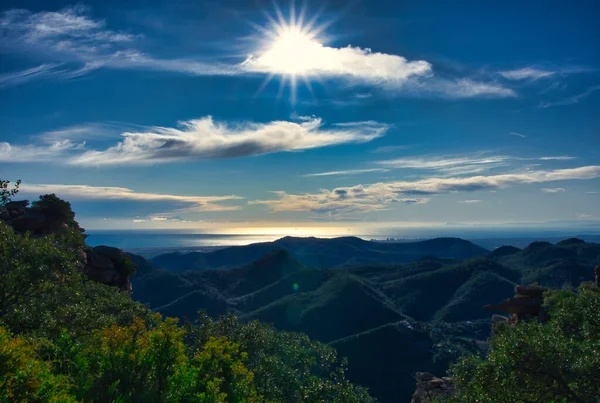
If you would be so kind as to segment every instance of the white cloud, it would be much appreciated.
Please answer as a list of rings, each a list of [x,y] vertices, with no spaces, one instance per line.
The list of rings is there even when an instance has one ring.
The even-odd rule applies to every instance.
[[[541,157],[537,158],[538,160],[543,161],[567,161],[576,159],[576,157],[570,156],[543,156],[545,157]]]
[[[564,192],[567,190],[564,188],[541,188],[542,192],[547,193],[557,193]]]
[[[576,217],[579,219],[583,219],[592,218],[593,216],[592,214],[584,213],[576,213]]]
[[[263,124],[244,122],[234,125],[216,122],[210,117],[181,122],[178,128],[156,127],[138,127],[138,131],[131,130],[120,135],[123,140],[104,150],[94,150],[84,143],[76,143],[67,138],[80,138],[88,133],[93,137],[103,138],[114,137],[116,127],[97,125],[83,125],[45,133],[35,137],[41,141],[35,144],[21,145],[0,143],[0,161],[7,162],[54,161],[80,165],[103,165],[157,163],[183,160],[228,158],[252,156],[278,152],[297,151],[349,143],[364,143],[384,135],[389,127],[385,124],[370,121],[334,125],[330,128],[325,128],[321,119],[313,117],[300,122],[278,121]]]
[[[202,119],[182,122],[180,128],[155,127],[150,131],[142,133],[123,133],[124,140],[103,151],[90,150],[71,159],[70,163],[84,165],[97,165],[139,163],[155,163],[180,160],[228,158],[258,155],[286,151],[297,151],[347,143],[359,143],[368,142],[385,134],[388,127],[384,124],[360,124],[350,127],[325,129],[321,119],[315,118],[304,122],[275,121],[265,124],[245,123],[234,126],[216,123],[210,116]]]
[[[93,200],[97,201],[118,200],[142,202],[158,202],[171,203],[180,207],[177,212],[213,212],[239,210],[240,206],[218,204],[221,202],[239,200],[244,198],[234,195],[218,196],[185,196],[153,193],[139,192],[126,188],[120,187],[100,186],[53,184],[24,184],[19,188],[22,193],[32,194],[36,195],[50,193],[54,193],[63,198],[70,200]]]
[[[350,46],[336,48],[322,44],[314,38],[279,38],[265,48],[246,58],[232,63],[231,54],[211,55],[210,59],[183,57],[177,58],[161,58],[148,54],[142,50],[144,44],[143,37],[127,32],[109,30],[105,21],[92,18],[90,8],[83,6],[72,6],[56,11],[35,12],[14,9],[6,11],[0,16],[0,36],[3,40],[0,46],[11,51],[32,53],[41,58],[59,61],[65,65],[59,76],[66,79],[80,76],[100,68],[156,70],[194,75],[234,75],[277,74],[341,78],[350,83],[368,84],[398,94],[452,98],[489,97],[500,98],[517,96],[514,91],[497,82],[480,82],[467,77],[443,77],[435,75],[431,63],[424,60],[408,60],[400,55],[381,53],[370,49]],[[356,98],[369,97],[365,94],[358,94]],[[35,72],[24,72],[32,77]],[[72,63],[80,63],[75,69]]]
[[[459,201],[459,203],[466,204],[475,204],[483,202],[481,201],[483,200],[475,199],[469,199],[465,200]]]
[[[523,80],[527,79],[532,80],[536,80],[542,78],[549,77],[555,74],[555,72],[546,70],[539,69],[531,67],[526,67],[524,68],[500,72],[501,75],[507,79],[512,80]]]
[[[78,144],[74,143],[69,140],[62,140],[52,142],[48,144],[36,145],[12,145],[6,142],[0,142],[0,162],[20,163],[29,162],[44,162],[58,160],[66,157],[71,153],[75,151],[81,150],[84,145],[83,143]]]
[[[377,148],[372,151],[374,153],[386,153],[393,152],[395,151],[408,149],[409,147],[405,145],[401,145],[399,146],[382,146]]]
[[[574,96],[569,97],[562,100],[550,102],[542,102],[538,107],[545,108],[557,106],[563,106],[576,104],[600,89],[600,85],[596,85],[588,88],[583,92]]]
[[[335,48],[323,45],[316,40],[291,33],[289,36],[284,35],[273,43],[271,47],[258,56],[250,56],[241,65],[249,71],[271,74],[298,74],[308,76],[314,75],[321,76],[346,76],[370,80],[389,80],[398,83],[402,83],[412,76],[421,76],[431,74],[431,64],[423,60],[409,61],[402,56],[373,52],[369,49],[348,46],[343,48]]]
[[[374,168],[370,169],[362,169],[350,170],[334,171],[318,173],[308,174],[302,176],[309,177],[332,176],[339,175],[352,175],[365,173],[380,172],[388,172],[390,169],[378,168]]]
[[[161,216],[149,216],[149,219],[152,221],[165,221],[169,220],[169,217]]]
[[[506,174],[483,176],[444,178],[431,178],[415,181],[402,181],[382,182],[369,185],[358,185],[350,187],[341,187],[330,190],[322,189],[320,193],[310,194],[289,194],[282,191],[274,192],[278,198],[270,200],[257,200],[249,203],[267,205],[273,212],[292,211],[308,211],[316,213],[339,214],[345,214],[351,212],[366,212],[387,209],[392,202],[399,202],[409,204],[418,204],[427,202],[430,196],[455,192],[471,192],[485,190],[492,190],[516,185],[540,183],[568,180],[583,180],[600,178],[600,166],[586,166],[576,168],[566,169],[530,171],[525,173]]]
[[[33,80],[58,74],[56,68],[60,65],[49,63],[45,64],[23,70],[2,74],[0,76],[0,87],[7,87],[22,84]]]
[[[430,94],[450,98],[472,98],[476,97],[491,98],[507,98],[516,97],[517,93],[513,90],[499,83],[475,81],[469,78],[460,78],[454,79],[437,78],[429,80],[425,79],[418,82],[414,81],[404,88],[410,92],[415,92],[419,94]]]
[[[527,136],[523,134],[516,132],[510,132],[509,134],[513,136],[521,137],[522,138],[526,138]]]
[[[403,169],[412,169],[433,170],[445,173],[449,175],[461,175],[479,173],[492,169],[510,165],[516,162],[523,161],[564,161],[576,159],[575,157],[569,156],[518,157],[505,155],[490,155],[484,151],[469,155],[435,155],[418,157],[400,158],[389,160],[378,161],[374,163],[390,168]]]

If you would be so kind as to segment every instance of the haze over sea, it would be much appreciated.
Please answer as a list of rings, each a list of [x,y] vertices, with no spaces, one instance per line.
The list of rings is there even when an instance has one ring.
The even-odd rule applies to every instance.
[[[149,256],[172,251],[188,252],[193,251],[208,251],[224,247],[243,245],[261,242],[270,242],[285,237],[281,233],[271,234],[218,234],[204,233],[192,230],[155,230],[151,231],[129,230],[87,230],[87,243],[92,246],[108,245]],[[425,239],[448,236],[468,239],[481,246],[490,249],[506,244],[522,247],[535,240],[557,241],[566,237],[576,236],[587,240],[596,242],[600,241],[600,233],[594,228],[576,228],[571,231],[551,228],[545,229],[519,228],[488,228],[482,227],[477,229],[471,228],[460,229],[454,228],[431,229],[431,228],[400,230],[383,233],[367,234],[291,234],[295,236],[309,236],[313,235],[323,238],[331,238],[351,235],[367,240],[373,240],[384,241],[390,238],[398,242]]]

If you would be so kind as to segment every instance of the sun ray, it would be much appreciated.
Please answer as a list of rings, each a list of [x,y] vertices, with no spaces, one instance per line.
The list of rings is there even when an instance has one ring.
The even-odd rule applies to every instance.
[[[314,99],[314,92],[310,80],[315,79],[320,82],[319,76],[324,71],[330,70],[335,67],[328,56],[327,50],[320,36],[331,23],[317,23],[323,7],[312,18],[307,18],[306,0],[300,8],[296,9],[295,0],[291,0],[287,21],[282,10],[277,3],[273,2],[274,15],[265,12],[268,25],[264,26],[251,25],[264,36],[261,47],[256,54],[248,57],[246,66],[250,69],[254,67],[269,74],[256,93],[263,91],[275,75],[279,76],[279,86],[277,97],[282,98],[285,87],[289,85],[290,102],[296,104],[299,84],[306,85]]]

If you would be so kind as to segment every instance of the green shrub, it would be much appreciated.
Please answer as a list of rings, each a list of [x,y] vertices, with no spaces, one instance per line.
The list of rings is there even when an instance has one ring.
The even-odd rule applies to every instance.
[[[50,364],[39,359],[36,353],[34,344],[21,337],[12,337],[6,328],[0,326],[0,401],[4,402],[53,403],[68,403],[77,401],[71,393],[72,386],[67,377],[53,374]]]
[[[476,401],[481,402],[596,402],[600,394],[600,310],[600,288],[590,283],[582,283],[577,293],[569,290],[555,291],[546,296],[545,301],[548,310],[549,320],[543,324],[536,321],[523,322],[516,325],[499,328],[489,341],[490,349],[487,358],[472,356],[464,358],[450,369],[455,379],[459,390],[448,400],[454,402]]]

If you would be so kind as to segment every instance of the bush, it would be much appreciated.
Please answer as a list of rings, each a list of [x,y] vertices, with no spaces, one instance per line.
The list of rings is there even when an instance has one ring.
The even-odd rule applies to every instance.
[[[450,368],[459,389],[448,401],[457,402],[471,401],[486,402],[508,401],[515,402],[596,402],[600,394],[600,313],[600,288],[590,283],[581,283],[577,293],[567,290],[551,292],[545,298],[549,319],[545,324],[534,321],[520,323],[515,326],[507,326],[498,329],[489,342],[490,350],[487,358],[473,356],[465,358]]]
[[[72,386],[69,382],[67,377],[53,374],[51,364],[38,359],[34,344],[21,337],[12,337],[6,328],[0,326],[0,402],[16,402],[45,403],[49,402],[62,403],[68,403],[77,401],[70,393]]]
[[[364,388],[353,385],[345,378],[345,360],[338,359],[335,349],[317,341],[311,341],[306,334],[276,331],[272,326],[255,321],[245,324],[240,324],[235,316],[229,314],[218,321],[213,320],[205,314],[201,314],[195,326],[188,326],[188,332],[194,344],[194,349],[199,350],[212,337],[225,337],[237,344],[248,354],[247,367],[254,372],[254,377],[257,391],[269,401],[302,402],[371,402],[375,401]]]

